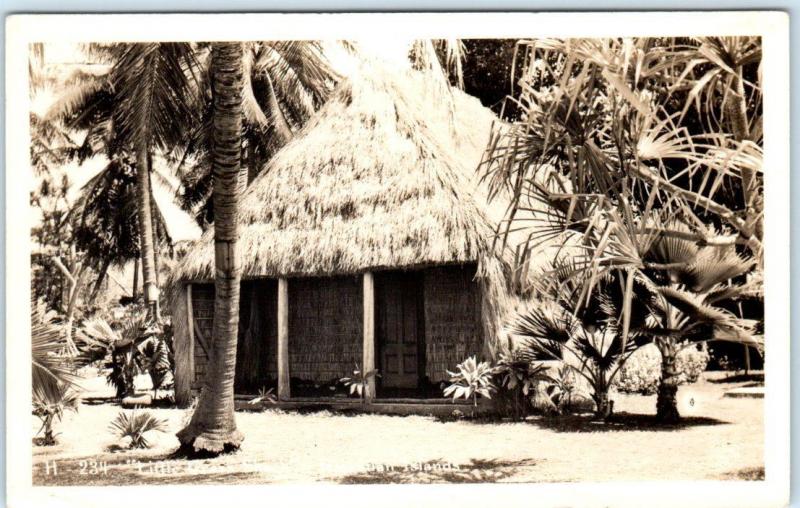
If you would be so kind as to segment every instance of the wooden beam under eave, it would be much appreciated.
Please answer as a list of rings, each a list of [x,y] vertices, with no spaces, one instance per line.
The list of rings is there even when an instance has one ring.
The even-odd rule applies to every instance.
[[[278,380],[277,395],[279,400],[287,400],[291,399],[289,360],[289,346],[288,342],[289,330],[288,323],[289,319],[288,298],[288,280],[285,278],[278,278],[278,345],[277,349],[278,373]]]
[[[372,272],[366,272],[363,276],[363,345],[362,372],[366,373],[375,369],[375,299],[374,276]],[[376,388],[375,377],[371,377],[367,382],[366,391],[364,395],[365,401],[369,403],[376,396]]]

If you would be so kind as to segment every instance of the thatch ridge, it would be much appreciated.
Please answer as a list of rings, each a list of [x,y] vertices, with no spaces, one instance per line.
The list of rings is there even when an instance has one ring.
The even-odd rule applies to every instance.
[[[418,71],[393,72],[371,61],[368,70],[341,84],[335,94],[309,124],[267,164],[264,170],[246,191],[241,204],[240,250],[243,278],[345,274],[392,268],[407,268],[438,264],[483,261],[492,256],[493,225],[486,212],[485,198],[479,195],[476,170],[487,143],[494,115],[475,99],[457,90],[439,90],[429,82],[430,77]],[[213,230],[208,230],[190,250],[190,254],[178,264],[170,280],[211,280],[213,276]]]

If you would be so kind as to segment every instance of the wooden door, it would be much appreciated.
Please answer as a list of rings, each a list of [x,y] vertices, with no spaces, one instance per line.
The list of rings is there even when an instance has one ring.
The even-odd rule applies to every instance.
[[[377,306],[377,338],[380,354],[380,387],[390,389],[416,389],[419,383],[421,367],[421,352],[424,341],[422,330],[422,290],[419,278],[416,274],[399,273],[395,274],[384,274],[378,278],[376,286]]]

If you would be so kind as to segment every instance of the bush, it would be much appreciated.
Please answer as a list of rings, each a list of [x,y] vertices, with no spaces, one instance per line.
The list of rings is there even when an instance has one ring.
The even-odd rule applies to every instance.
[[[660,353],[655,345],[649,344],[641,348],[632,354],[621,369],[615,380],[614,384],[618,391],[626,393],[639,393],[647,395],[656,394],[661,376],[661,357]],[[709,355],[707,350],[689,346],[678,354],[676,360],[676,367],[680,376],[681,384],[695,382],[706,368],[709,361]]]

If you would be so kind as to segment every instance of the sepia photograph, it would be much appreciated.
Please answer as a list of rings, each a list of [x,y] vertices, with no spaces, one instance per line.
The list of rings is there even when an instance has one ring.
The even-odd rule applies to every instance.
[[[9,389],[9,460],[25,457],[8,486],[49,495],[100,495],[102,487],[127,487],[156,496],[151,486],[380,485],[516,484],[527,487],[606,485],[690,482],[724,494],[665,506],[757,506],[736,492],[762,492],[763,507],[788,502],[788,106],[788,73],[778,69],[788,54],[788,17],[729,12],[714,28],[710,13],[683,13],[688,24],[661,23],[678,13],[649,16],[632,32],[632,18],[607,14],[616,24],[551,15],[559,24],[526,23],[498,13],[483,36],[480,15],[376,15],[372,29],[343,14],[334,19],[296,14],[277,32],[278,15],[240,15],[242,29],[211,14],[165,35],[171,19],[154,15],[153,33],[133,33],[125,19],[107,18],[122,31],[44,33],[85,16],[26,16],[9,35],[7,77],[19,99],[8,111],[19,183],[9,183],[11,234],[24,239],[9,265],[9,319],[17,332],[8,346],[9,369],[23,369]],[[560,498],[551,491],[547,501],[565,506],[618,505],[610,498]],[[631,489],[627,504],[661,506],[664,501]]]

